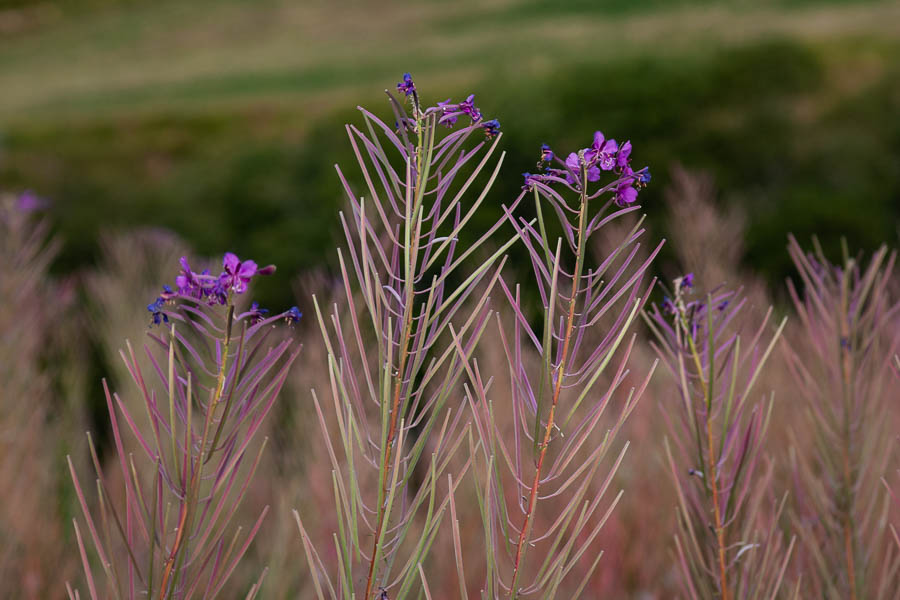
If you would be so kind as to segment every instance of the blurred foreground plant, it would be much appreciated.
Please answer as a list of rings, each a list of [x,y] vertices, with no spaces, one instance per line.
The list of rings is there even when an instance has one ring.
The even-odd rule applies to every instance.
[[[3,491],[0,503],[0,597],[21,598],[47,598],[58,592],[59,579],[75,575],[79,566],[63,539],[68,512],[75,508],[61,490],[68,486],[58,460],[84,423],[83,393],[85,364],[83,351],[74,344],[83,342],[83,320],[75,310],[76,291],[71,281],[59,281],[50,274],[50,267],[60,248],[59,240],[50,234],[50,223],[41,213],[47,202],[29,192],[17,196],[0,194],[0,373],[0,487]]]
[[[748,343],[742,346],[739,314],[746,301],[734,292],[709,293],[705,299],[688,300],[695,282],[692,273],[674,281],[674,294],[645,319],[657,339],[658,351],[676,380],[679,401],[675,419],[668,405],[662,409],[677,448],[674,455],[667,439],[664,445],[679,504],[677,511],[676,553],[685,595],[690,598],[752,599],[773,598],[779,593],[794,543],[793,537],[785,550],[778,525],[784,502],[769,507],[772,467],[760,465],[764,436],[769,423],[773,403],[755,402],[750,394],[784,327],[783,320],[761,353],[760,346],[771,312],[771,308]]]
[[[269,318],[255,305],[243,312],[236,312],[238,296],[245,292],[252,277],[273,272],[275,267],[260,268],[227,252],[220,276],[193,272],[184,257],[174,292],[169,286],[147,307],[154,325],[163,325],[166,334],[149,333],[150,340],[144,349],[153,366],[153,373],[143,373],[130,342],[121,354],[140,396],[149,428],[143,428],[126,403],[103,382],[112,430],[116,468],[111,476],[104,473],[101,457],[90,433],[87,438],[96,476],[96,500],[82,487],[70,457],[69,467],[89,534],[106,579],[102,588],[95,580],[81,527],[74,521],[76,537],[91,598],[186,598],[202,592],[206,596],[218,595],[254,537],[268,509],[264,510],[248,534],[241,536],[242,526],[230,534],[230,523],[248,487],[265,445],[264,440],[254,455],[249,448],[285,380],[289,368],[299,352],[290,339],[272,335],[275,321],[300,318],[296,309]],[[126,450],[123,434],[130,432],[136,443],[136,454]],[[252,598],[259,590],[259,581],[247,594]],[[70,599],[78,594],[68,587]]]
[[[800,290],[789,280],[788,287],[803,328],[801,337],[787,346],[788,363],[806,400],[806,420],[793,437],[800,440],[805,430],[812,431],[811,449],[796,454],[793,466],[798,490],[794,519],[802,541],[804,559],[802,567],[806,584],[817,597],[838,599],[895,598],[900,585],[900,555],[888,539],[891,502],[880,481],[897,467],[897,381],[890,369],[900,342],[900,305],[892,281],[897,255],[881,246],[865,268],[860,258],[851,257],[845,247],[842,266],[830,264],[819,245],[807,255],[792,236],[788,247],[802,283]]]

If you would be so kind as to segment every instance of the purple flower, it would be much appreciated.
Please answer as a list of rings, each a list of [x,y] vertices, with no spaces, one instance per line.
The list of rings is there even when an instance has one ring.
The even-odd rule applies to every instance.
[[[437,103],[437,107],[441,111],[443,116],[438,121],[448,127],[452,127],[457,123],[459,111],[457,105],[451,103],[451,99],[449,97],[447,100]]]
[[[646,166],[641,172],[638,179],[638,183],[643,186],[645,186],[649,183],[651,179],[651,175],[648,168]]]
[[[239,294],[245,292],[250,279],[259,272],[257,264],[251,260],[242,261],[234,254],[229,252],[224,255],[223,262],[225,271],[219,276],[219,283],[224,291],[231,290]]]
[[[295,323],[299,322],[302,316],[302,312],[298,308],[297,306],[294,306],[285,313],[285,320],[291,323]]]
[[[49,207],[50,203],[47,199],[40,197],[30,190],[26,190],[17,197],[16,207],[19,212],[27,214],[30,213],[43,210]]]
[[[269,310],[267,309],[260,308],[257,302],[254,302],[246,314],[248,320],[251,325],[259,322],[264,319],[269,312]]]
[[[602,170],[607,171],[612,170],[616,165],[616,154],[618,150],[618,145],[615,139],[605,139],[602,132],[596,131],[594,135],[594,140],[590,150],[591,155],[588,162],[597,162]]]
[[[199,299],[205,295],[205,290],[200,280],[200,276],[192,271],[186,257],[180,257],[180,262],[182,269],[181,273],[177,276],[175,281],[178,292],[178,294]]]
[[[494,137],[499,133],[500,125],[499,121],[496,119],[492,119],[481,123],[481,127],[484,128],[486,137],[490,139]]]
[[[566,176],[567,181],[572,185],[577,184],[581,177],[582,166],[587,167],[587,181],[594,182],[599,180],[601,176],[600,170],[595,166],[589,166],[585,161],[585,157],[573,152],[569,154],[565,162],[568,169]]]
[[[637,200],[638,192],[631,184],[631,181],[619,183],[615,193],[615,202],[617,206],[624,207],[633,203]]]
[[[628,165],[632,148],[631,141],[627,141],[618,149],[618,153],[616,157],[616,166],[620,168],[624,168]]]
[[[662,308],[665,313],[671,314],[675,314],[676,308],[674,303],[668,296],[664,296],[664,299],[662,304]]]
[[[681,283],[682,287],[690,289],[694,286],[694,273],[688,273],[681,278]]]
[[[415,85],[409,72],[403,75],[403,81],[399,82],[397,86],[398,91],[403,93],[408,96],[416,92]]]
[[[548,144],[542,144],[541,151],[541,162],[550,162],[555,156]]]
[[[160,298],[164,300],[168,300],[173,298],[177,296],[177,293],[173,291],[171,287],[167,285],[164,285],[162,295],[161,293]]]
[[[169,320],[165,312],[162,311],[165,304],[165,298],[159,297],[147,306],[147,310],[152,314],[152,325],[158,325],[163,322],[168,324]]]
[[[482,116],[481,111],[474,104],[474,94],[470,94],[463,102],[458,103],[458,110],[467,115],[472,119],[473,123],[481,120]]]

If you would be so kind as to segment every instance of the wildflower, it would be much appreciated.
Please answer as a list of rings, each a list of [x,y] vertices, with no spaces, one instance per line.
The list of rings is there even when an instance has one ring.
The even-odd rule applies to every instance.
[[[615,139],[606,139],[601,131],[596,131],[594,135],[594,140],[591,147],[586,153],[586,157],[589,162],[594,162],[599,165],[602,170],[607,171],[612,170],[617,164],[616,154],[618,150],[618,145]]]
[[[631,142],[626,140],[618,150],[616,157],[616,166],[623,169],[628,166],[629,161],[632,148]]]
[[[583,151],[579,153],[570,153],[565,162],[569,172],[566,173],[566,178],[569,183],[573,185],[577,183],[576,176],[580,179],[580,175],[583,167],[587,168],[587,181],[594,182],[599,180],[601,176],[600,169],[595,166],[592,166],[586,161],[585,152]]]
[[[688,289],[693,288],[694,284],[694,273],[688,273],[681,278],[681,286]]]
[[[173,298],[177,295],[169,285],[163,285],[163,291],[159,297],[165,301],[169,300]]]
[[[549,145],[545,144],[542,144],[541,151],[541,157],[540,162],[550,162],[555,156]]]
[[[161,322],[168,323],[169,320],[165,312],[162,311],[165,304],[165,299],[159,296],[155,301],[147,305],[147,310],[152,314],[152,325],[159,325]]]
[[[204,289],[205,295],[207,296],[209,305],[218,304],[224,305],[227,304],[229,287],[228,287],[225,273],[223,273]]]
[[[443,116],[439,120],[440,123],[446,125],[449,129],[457,123],[459,111],[457,109],[457,105],[451,104],[451,100],[449,97],[447,100],[438,102],[436,107],[441,111]]]
[[[239,294],[245,292],[250,279],[255,275],[267,275],[273,273],[275,270],[274,264],[260,269],[254,261],[250,260],[241,261],[235,254],[228,252],[223,256],[223,263],[225,270],[218,278],[218,285],[222,288],[215,291],[221,293],[230,290]]]
[[[536,182],[540,181],[542,178],[542,176],[526,172],[523,173],[524,181],[523,189],[529,190],[532,189]]]
[[[618,185],[615,192],[615,202],[617,206],[624,207],[633,203],[637,200],[638,190],[632,186],[632,180],[625,180]]]
[[[295,323],[299,322],[302,316],[302,312],[298,308],[297,306],[294,306],[285,313],[285,320],[291,323]]]
[[[485,134],[489,139],[495,137],[499,133],[500,125],[499,121],[496,119],[491,119],[491,120],[481,123],[481,127],[485,129]]]
[[[267,309],[260,308],[258,302],[253,302],[250,308],[246,314],[248,320],[251,325],[263,320],[270,311]]]
[[[663,311],[668,314],[676,314],[676,307],[672,299],[667,296],[664,296],[662,307]]]
[[[16,204],[18,211],[26,214],[43,210],[49,207],[49,202],[48,200],[37,195],[33,191],[27,190],[19,195]]]
[[[416,89],[410,73],[405,73],[403,76],[403,81],[399,82],[397,86],[398,91],[403,93],[408,96],[416,92]]]
[[[458,103],[458,110],[464,114],[468,115],[472,120],[473,123],[480,121],[482,117],[481,111],[474,104],[474,94],[470,94],[463,102]]]
[[[181,273],[176,278],[175,282],[178,290],[178,294],[199,299],[205,295],[203,286],[197,274],[192,271],[186,257],[182,256],[180,262],[182,269]]]
[[[615,192],[615,202],[618,206],[623,207],[635,202],[637,198],[639,189],[645,187],[650,178],[649,171],[645,168],[636,176],[630,166],[625,165],[622,171],[622,176]]]

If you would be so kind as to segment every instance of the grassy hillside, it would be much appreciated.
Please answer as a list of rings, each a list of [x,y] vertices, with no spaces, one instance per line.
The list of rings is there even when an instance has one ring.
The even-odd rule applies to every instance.
[[[706,1],[570,2],[564,6],[528,0],[444,3],[350,2],[225,1],[158,2],[82,0],[66,4],[6,2],[0,16],[0,189],[30,188],[54,200],[52,214],[68,245],[59,268],[69,268],[93,259],[97,230],[111,226],[153,224],[174,228],[202,251],[213,253],[225,246],[294,271],[321,264],[323,249],[329,257],[340,193],[331,165],[351,162],[342,127],[358,103],[380,109],[380,91],[410,70],[430,102],[475,91],[484,111],[503,122],[508,176],[494,194],[497,205],[518,189],[520,172],[532,168],[541,141],[563,150],[585,145],[594,129],[633,139],[636,160],[652,166],[655,180],[644,199],[652,220],[672,163],[715,173],[723,202],[741,205],[750,218],[747,263],[775,278],[786,272],[785,234],[790,229],[802,237],[818,232],[832,248],[843,233],[857,246],[869,247],[885,239],[896,242],[900,207],[900,64],[900,2]]]

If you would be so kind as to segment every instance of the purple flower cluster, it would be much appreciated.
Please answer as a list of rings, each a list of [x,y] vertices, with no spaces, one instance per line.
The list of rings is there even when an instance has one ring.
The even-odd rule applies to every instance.
[[[637,199],[639,189],[646,186],[650,179],[649,171],[646,167],[636,172],[631,167],[632,144],[629,140],[620,145],[614,138],[607,139],[601,131],[596,131],[591,146],[569,154],[564,161],[557,156],[547,144],[542,145],[539,166],[544,166],[544,172],[540,174],[525,173],[525,188],[530,189],[537,183],[549,184],[562,183],[580,192],[583,178],[590,182],[595,182],[601,179],[603,172],[611,172],[618,175],[618,179],[613,186],[607,186],[614,194],[616,204],[623,207],[634,203]],[[554,161],[563,168],[555,168],[548,165]]]
[[[252,260],[241,261],[235,254],[229,252],[223,256],[223,271],[218,275],[212,275],[207,269],[198,274],[192,270],[185,256],[180,259],[181,271],[176,278],[174,291],[169,285],[164,286],[161,294],[146,308],[151,314],[152,326],[170,322],[165,310],[166,304],[178,298],[189,299],[210,305],[227,305],[232,294],[242,294],[246,292],[253,277],[259,275],[269,275],[275,272],[275,266],[271,265],[261,268]],[[246,319],[251,326],[269,318],[269,309],[262,308],[255,301],[246,312],[236,315],[236,319]],[[295,306],[282,313],[271,318],[283,318],[289,323],[293,324],[300,321],[303,313]]]
[[[477,123],[481,121],[483,117],[479,108],[474,105],[474,94],[467,97],[464,101],[457,103],[453,103],[449,98],[443,102],[438,102],[436,107],[432,107],[425,112],[435,111],[439,111],[441,115],[438,122],[448,127],[453,127],[457,122],[459,117],[464,115],[469,117],[472,123]]]
[[[271,265],[261,268],[252,260],[241,261],[235,254],[229,252],[224,255],[223,260],[224,270],[217,276],[212,275],[207,269],[198,274],[191,269],[186,257],[180,259],[182,271],[176,278],[177,295],[206,301],[209,305],[220,304],[226,304],[230,293],[241,294],[245,292],[252,277],[256,275],[269,275],[275,272],[275,266]]]
[[[500,124],[498,119],[484,120],[481,110],[474,103],[474,94],[470,94],[464,101],[454,102],[450,99],[438,102],[436,106],[429,107],[424,111],[425,115],[437,113],[439,123],[450,128],[454,127],[461,116],[468,116],[472,124],[478,124],[484,131],[487,138],[491,139],[499,134]],[[397,84],[397,91],[408,97],[412,95],[417,111],[418,107],[417,91],[410,73],[404,73],[402,81]],[[412,124],[406,122],[407,126]]]
[[[494,137],[499,134],[500,124],[498,119],[484,120],[481,110],[474,103],[474,94],[470,94],[465,100],[454,104],[449,98],[426,110],[426,114],[433,112],[439,112],[440,116],[438,122],[448,127],[453,127],[461,116],[468,116],[473,124],[479,124],[482,128],[489,139]]]
[[[270,265],[261,268],[252,260],[241,261],[235,254],[229,252],[223,256],[223,271],[215,276],[207,269],[199,273],[192,270],[185,256],[180,259],[181,271],[175,279],[175,291],[169,286],[164,286],[163,291],[157,299],[146,307],[151,312],[153,324],[168,323],[168,318],[163,311],[165,303],[178,297],[188,298],[211,305],[226,305],[231,294],[242,294],[247,291],[250,280],[257,275],[269,275],[275,272],[275,265]],[[255,304],[247,314],[251,321],[261,320],[268,311]]]

